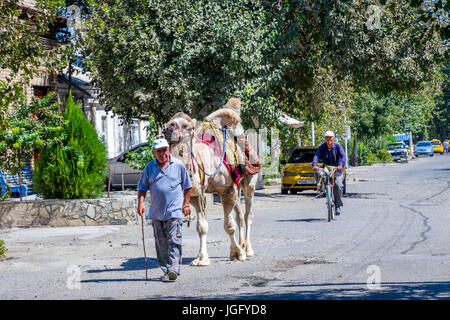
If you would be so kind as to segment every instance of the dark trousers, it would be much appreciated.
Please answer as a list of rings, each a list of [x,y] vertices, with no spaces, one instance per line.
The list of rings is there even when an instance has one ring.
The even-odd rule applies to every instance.
[[[340,176],[336,176],[334,180],[333,195],[335,207],[342,207],[343,205],[342,198],[344,185],[343,184],[343,180],[344,176],[342,173]],[[323,191],[324,193],[324,185],[322,180],[324,173],[322,168],[318,169],[320,170],[314,173],[316,181],[318,182],[318,187],[322,193]]]

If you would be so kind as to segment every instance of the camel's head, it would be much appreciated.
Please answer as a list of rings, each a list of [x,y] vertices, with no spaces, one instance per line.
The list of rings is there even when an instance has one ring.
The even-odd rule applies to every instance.
[[[230,128],[235,126],[241,122],[240,115],[241,103],[238,98],[231,98],[224,107],[214,112],[205,118],[208,121],[213,122],[222,128]]]
[[[171,145],[176,144],[181,141],[182,135],[187,133],[191,133],[195,126],[196,120],[191,118],[183,112],[179,112],[173,116],[165,126],[164,133],[165,138]]]

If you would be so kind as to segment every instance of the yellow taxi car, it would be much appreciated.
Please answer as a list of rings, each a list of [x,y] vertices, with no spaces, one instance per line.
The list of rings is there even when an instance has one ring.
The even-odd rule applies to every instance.
[[[284,160],[280,163],[285,165],[282,175],[281,188],[281,194],[287,194],[290,190],[291,194],[295,194],[299,191],[308,190],[316,190],[317,185],[312,168],[312,161],[318,147],[303,147],[295,149],[292,153],[288,161]],[[323,164],[319,164],[320,167]]]
[[[433,146],[433,150],[436,154],[438,152],[443,155],[444,149],[443,145],[440,140],[436,139],[433,139],[430,141]]]

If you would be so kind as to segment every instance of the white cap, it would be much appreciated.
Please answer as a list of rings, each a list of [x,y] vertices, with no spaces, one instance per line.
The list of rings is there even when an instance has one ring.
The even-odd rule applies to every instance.
[[[328,137],[326,136],[330,137],[334,137],[334,133],[331,131],[326,131],[324,135],[324,137]]]
[[[169,145],[166,139],[162,138],[158,139],[155,139],[152,144],[152,149],[157,149],[167,147],[169,147]]]

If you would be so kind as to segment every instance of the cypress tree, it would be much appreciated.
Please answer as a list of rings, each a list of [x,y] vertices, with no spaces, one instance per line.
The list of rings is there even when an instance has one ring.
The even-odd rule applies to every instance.
[[[62,143],[58,143],[49,148],[43,150],[35,164],[35,177],[34,179],[35,189],[46,198],[61,198],[65,199],[88,198],[95,198],[100,196],[105,187],[105,182],[107,175],[107,159],[106,150],[103,142],[99,139],[94,127],[86,120],[79,104],[75,105],[70,93],[66,105],[64,117],[63,136]]]

